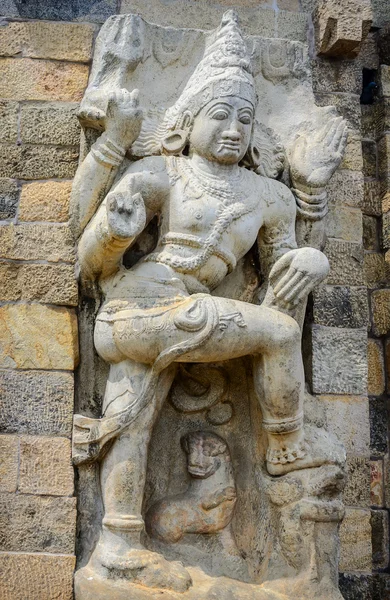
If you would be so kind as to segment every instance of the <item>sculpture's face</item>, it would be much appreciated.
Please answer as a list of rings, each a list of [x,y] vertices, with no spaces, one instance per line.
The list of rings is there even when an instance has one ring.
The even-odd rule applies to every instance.
[[[217,448],[214,439],[208,439],[207,437],[197,436],[189,436],[188,443],[188,455],[187,459],[188,471],[194,478],[200,478],[204,479],[209,477],[217,471],[221,465],[221,459],[219,455],[219,448]],[[221,445],[219,441],[217,445]]]
[[[252,105],[246,100],[236,97],[225,97],[210,101],[198,114],[195,118],[193,127],[190,137],[190,151],[212,161],[227,164],[234,164],[240,162],[244,156],[248,148],[251,136],[254,115]]]

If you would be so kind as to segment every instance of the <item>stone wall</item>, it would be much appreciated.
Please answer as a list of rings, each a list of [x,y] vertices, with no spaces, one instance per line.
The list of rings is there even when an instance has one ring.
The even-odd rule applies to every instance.
[[[216,26],[227,5],[239,8],[246,32],[312,42],[312,25],[309,15],[315,0],[220,0],[219,5],[202,0],[104,1],[58,2],[2,0],[0,31],[0,304],[1,326],[0,345],[0,578],[1,600],[26,600],[26,588],[29,600],[72,599],[72,576],[75,563],[76,503],[70,455],[70,442],[73,407],[73,373],[78,361],[77,310],[78,298],[73,241],[67,226],[69,194],[78,159],[80,131],[75,113],[87,83],[94,40],[100,26],[111,14],[137,12],[158,23],[209,28]],[[390,369],[390,259],[390,191],[390,60],[378,52],[381,30],[372,30],[356,60],[317,58],[312,61],[314,91],[319,105],[335,104],[348,122],[350,133],[345,160],[329,185],[330,211],[327,221],[327,254],[333,267],[325,285],[314,294],[306,338],[309,381],[323,408],[318,418],[345,443],[348,454],[349,481],[344,496],[348,511],[341,529],[341,589],[346,599],[378,600],[390,597],[388,510],[390,506],[390,472],[388,432],[388,373]],[[381,83],[381,97],[373,106],[360,106],[363,68],[373,70]],[[385,21],[385,3],[374,3],[375,25],[382,27]]]

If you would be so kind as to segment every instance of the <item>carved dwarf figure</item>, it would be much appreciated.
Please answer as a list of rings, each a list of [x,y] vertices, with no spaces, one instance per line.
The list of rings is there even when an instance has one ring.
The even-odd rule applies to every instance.
[[[314,140],[299,138],[289,161],[294,194],[284,184],[260,175],[243,165],[257,166],[253,143],[255,106],[257,101],[250,59],[233,11],[225,15],[203,57],[175,105],[168,110],[159,128],[161,154],[135,161],[116,179],[125,154],[141,133],[142,119],[136,92],[113,91],[109,99],[104,131],[77,171],[72,194],[72,225],[79,242],[78,253],[82,280],[98,282],[105,298],[95,323],[95,344],[98,354],[111,365],[100,420],[75,415],[74,454],[76,463],[101,458],[101,486],[105,513],[102,535],[89,563],[94,569],[121,570],[142,585],[184,590],[191,584],[187,571],[179,563],[171,563],[142,547],[140,537],[144,524],[141,513],[146,471],[148,446],[154,422],[173,382],[176,363],[222,361],[248,355],[253,356],[254,382],[261,405],[264,428],[268,436],[267,469],[271,475],[281,475],[293,470],[317,466],[330,461],[318,443],[314,444],[303,428],[304,371],[302,363],[300,326],[293,317],[315,286],[327,276],[328,260],[318,249],[296,247],[295,226],[297,210],[309,220],[321,219],[326,211],[325,185],[340,163],[346,141],[346,127],[341,118],[333,118]],[[259,306],[211,294],[256,242],[269,287],[263,303]],[[159,215],[159,237],[156,249],[127,271],[122,265],[122,257],[155,215]]]

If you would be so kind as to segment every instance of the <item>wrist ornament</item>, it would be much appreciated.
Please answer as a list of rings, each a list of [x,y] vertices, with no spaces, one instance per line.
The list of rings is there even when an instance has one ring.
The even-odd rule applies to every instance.
[[[92,147],[91,152],[97,162],[106,166],[115,167],[119,167],[122,163],[124,159],[126,153],[124,149],[108,138],[107,137],[103,140],[100,138]]]
[[[298,217],[308,220],[314,221],[318,221],[324,218],[328,211],[327,192],[325,188],[305,188],[309,191],[303,191],[302,189],[292,188],[292,191],[295,196],[296,200]]]

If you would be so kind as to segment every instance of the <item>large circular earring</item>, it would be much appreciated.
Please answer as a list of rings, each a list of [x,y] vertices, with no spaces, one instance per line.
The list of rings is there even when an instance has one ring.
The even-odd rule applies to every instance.
[[[163,154],[176,155],[181,154],[187,144],[188,140],[188,133],[184,130],[180,129],[176,129],[168,134],[162,141]]]

